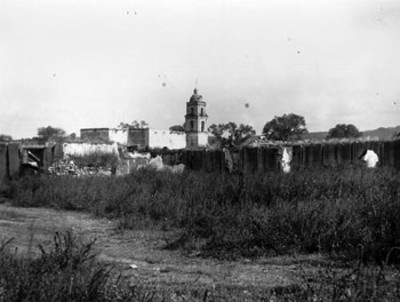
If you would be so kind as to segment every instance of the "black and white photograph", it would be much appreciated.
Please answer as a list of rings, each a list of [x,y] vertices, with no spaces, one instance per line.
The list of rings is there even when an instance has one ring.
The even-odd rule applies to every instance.
[[[212,302],[216,301],[321,302],[400,301],[400,0],[123,0],[0,0],[0,302],[73,301]]]

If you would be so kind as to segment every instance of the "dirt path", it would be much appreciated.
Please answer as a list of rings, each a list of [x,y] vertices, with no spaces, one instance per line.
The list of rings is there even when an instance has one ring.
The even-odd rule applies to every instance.
[[[102,260],[112,262],[123,271],[123,274],[134,282],[156,284],[162,286],[184,286],[192,284],[199,286],[217,286],[243,288],[252,287],[264,288],[285,287],[300,282],[298,262],[306,263],[308,267],[312,268],[312,258],[295,259],[284,257],[252,261],[244,259],[240,261],[220,261],[213,259],[204,259],[200,257],[183,255],[180,251],[172,251],[163,249],[166,243],[165,238],[166,234],[160,231],[129,231],[121,232],[116,230],[116,223],[105,219],[99,219],[84,213],[61,211],[39,208],[17,208],[4,204],[0,204],[0,241],[5,238],[15,238],[13,244],[22,253],[35,253],[37,244],[50,242],[55,231],[73,230],[74,234],[85,239],[97,238],[95,246]],[[130,268],[132,264],[138,268]]]

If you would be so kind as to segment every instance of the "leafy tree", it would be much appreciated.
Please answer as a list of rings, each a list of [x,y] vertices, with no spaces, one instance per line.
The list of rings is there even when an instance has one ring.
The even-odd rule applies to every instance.
[[[286,141],[291,140],[300,139],[302,134],[308,133],[304,117],[293,113],[285,114],[281,117],[276,116],[270,121],[266,123],[263,129],[263,135],[265,135],[267,139],[273,140],[277,140]]]
[[[357,138],[362,136],[362,134],[354,125],[350,124],[337,124],[335,127],[330,129],[326,138],[328,139],[339,138]]]
[[[222,147],[235,148],[239,148],[242,143],[250,137],[256,134],[256,133],[252,126],[248,125],[240,124],[238,127],[235,122],[231,122],[224,124],[212,124],[209,128],[210,133],[214,135],[217,141]]]
[[[0,134],[0,142],[8,142],[12,141],[12,136],[8,135]]]
[[[170,131],[181,132],[185,132],[185,130],[183,126],[181,125],[174,125],[170,127],[169,128]]]
[[[46,126],[48,127],[44,127],[38,128],[37,133],[38,136],[40,140],[47,142],[48,141],[57,141],[64,138],[66,134],[66,133],[63,129],[50,126]]]
[[[77,137],[76,133],[72,133],[67,136],[65,138],[66,141],[71,142],[80,141],[80,138]]]
[[[142,120],[139,122],[135,120],[134,120],[130,123],[121,122],[117,127],[121,129],[126,128],[133,128],[137,129],[144,128],[148,128],[148,123],[143,120]]]

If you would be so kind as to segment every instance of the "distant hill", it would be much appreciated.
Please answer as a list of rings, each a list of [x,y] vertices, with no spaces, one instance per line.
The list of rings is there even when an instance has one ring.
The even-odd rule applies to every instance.
[[[372,130],[370,130],[362,131],[363,135],[362,138],[368,139],[367,138],[374,140],[374,139],[381,140],[389,140],[393,138],[395,134],[400,133],[400,124],[399,126],[393,127],[388,127],[386,128],[382,127]],[[325,131],[327,132],[311,132],[302,136],[303,140],[324,140],[329,132]]]
[[[381,127],[374,130],[371,130],[363,131],[363,137],[365,138],[370,137],[371,139],[375,137],[377,137],[381,140],[385,140],[392,139],[396,134],[400,133],[400,126],[395,126],[397,127],[389,127],[387,128]]]

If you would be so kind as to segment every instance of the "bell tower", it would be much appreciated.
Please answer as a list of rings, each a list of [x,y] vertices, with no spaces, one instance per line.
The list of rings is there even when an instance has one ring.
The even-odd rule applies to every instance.
[[[198,94],[197,88],[195,88],[193,94],[190,99],[186,104],[185,126],[186,138],[186,149],[195,149],[202,148],[206,147],[208,143],[208,139],[207,120],[208,116],[206,112],[206,102],[202,101],[202,96]]]

